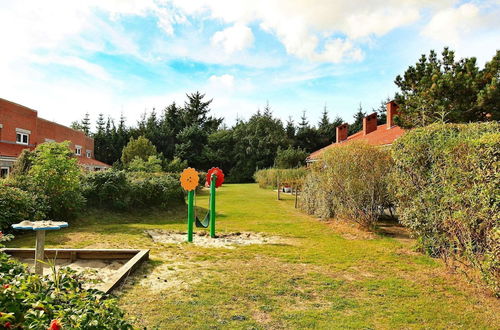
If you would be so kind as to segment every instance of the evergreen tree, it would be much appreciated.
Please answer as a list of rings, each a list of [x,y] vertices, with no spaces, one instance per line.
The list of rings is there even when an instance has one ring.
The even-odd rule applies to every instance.
[[[90,120],[89,113],[87,112],[81,122],[81,129],[88,137],[90,134],[90,127],[91,125]]]
[[[319,148],[326,146],[336,141],[336,127],[342,124],[342,119],[337,116],[332,123],[330,121],[326,106],[325,106],[323,111],[322,116],[318,125],[318,132],[320,144],[319,143]]]
[[[311,127],[308,122],[305,109],[301,117],[301,118],[295,139],[294,147],[302,149],[309,153],[314,151],[320,148],[321,143],[319,134],[315,127]]]
[[[353,123],[349,125],[348,134],[351,135],[356,133],[363,129],[363,120],[365,116],[366,118],[366,112],[363,111],[361,103],[360,102],[357,112],[354,114],[353,119],[354,117],[354,121]]]
[[[296,129],[294,122],[291,116],[288,117],[290,118],[288,118],[285,130],[286,132],[286,137],[287,135],[289,145],[294,145],[295,141]]]

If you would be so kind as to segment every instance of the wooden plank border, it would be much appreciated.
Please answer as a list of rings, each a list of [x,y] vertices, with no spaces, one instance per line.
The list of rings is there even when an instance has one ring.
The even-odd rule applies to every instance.
[[[100,283],[97,287],[97,289],[109,293],[120,285],[134,270],[138,268],[141,263],[149,259],[149,250],[145,249],[140,250],[138,249],[45,249],[45,256],[47,258],[68,259],[72,261],[80,259],[87,260],[91,259],[110,260],[128,260],[123,266],[119,268],[113,276],[110,281]],[[3,248],[2,251],[16,258],[34,258],[35,253],[35,249],[19,248]]]

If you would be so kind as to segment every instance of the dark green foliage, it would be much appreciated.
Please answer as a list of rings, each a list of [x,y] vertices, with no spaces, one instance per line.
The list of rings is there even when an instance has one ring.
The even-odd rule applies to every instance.
[[[317,130],[314,126],[310,126],[306,116],[306,112],[304,111],[296,133],[295,138],[294,146],[298,148],[302,149],[309,153],[310,153],[318,149],[321,144],[321,138]]]
[[[0,252],[0,327],[7,329],[48,329],[53,320],[58,320],[64,329],[132,329],[131,325],[124,320],[124,313],[119,309],[116,300],[97,290],[83,288],[84,277],[69,268],[61,268],[53,275],[41,277],[28,271],[24,265],[8,256],[4,252]]]
[[[234,147],[236,143],[233,135],[233,131],[228,129],[223,130],[219,130],[209,135],[207,144],[204,150],[204,157],[207,163],[207,167],[218,167],[226,173],[228,173],[230,169],[232,169],[235,164],[234,156],[235,158]]]
[[[37,212],[37,205],[35,196],[32,193],[24,191],[18,188],[4,184],[0,186],[0,231],[7,229],[9,229],[12,224],[20,222],[27,219],[34,219]]]
[[[278,147],[287,147],[287,140],[281,120],[273,117],[269,110],[263,113],[258,112],[251,117],[247,122],[240,122],[233,130],[233,138],[237,142],[234,147],[236,165],[230,170],[229,175],[233,181],[240,182],[248,182],[252,181],[254,172],[258,169],[272,167]]]
[[[116,210],[127,210],[153,208],[170,208],[184,203],[184,195],[181,187],[180,187],[178,174],[134,172],[128,172],[112,170],[89,173],[84,178],[83,190],[87,200],[87,204],[92,207]]]
[[[293,168],[300,167],[305,165],[305,161],[309,153],[308,153],[301,149],[289,147],[290,148],[284,149],[278,148],[276,157],[275,162],[275,167],[280,168]]]
[[[336,142],[336,127],[343,123],[342,119],[337,116],[331,123],[327,111],[326,106],[325,107],[321,119],[318,125],[319,144],[316,150],[324,147],[332,143]]]
[[[206,168],[207,164],[203,151],[207,143],[208,136],[206,131],[201,126],[193,123],[192,125],[185,127],[177,136],[178,143],[175,147],[175,156],[179,158],[187,161],[189,166],[196,168]]]
[[[351,135],[360,131],[363,129],[363,122],[364,116],[365,118],[367,114],[363,110],[361,104],[360,104],[358,109],[356,113],[354,114],[353,119],[354,117],[354,122],[348,126],[348,135]]]
[[[476,124],[435,124],[428,127],[413,130],[396,141],[392,148],[392,152],[395,163],[392,188],[397,203],[399,216],[402,223],[413,230],[418,238],[423,249],[433,255],[455,258],[463,263],[480,270],[485,281],[500,295],[500,170],[499,166],[500,152],[500,123],[478,123]]]
[[[404,127],[422,127],[437,122],[465,123],[469,122],[484,121],[489,118],[500,120],[500,89],[498,85],[500,77],[500,51],[498,51],[492,60],[482,70],[478,68],[475,57],[456,60],[453,51],[445,48],[440,59],[433,50],[428,56],[422,55],[418,63],[408,68],[402,76],[397,76],[395,82],[400,90],[396,95],[395,100],[400,107],[400,114],[397,122]]]

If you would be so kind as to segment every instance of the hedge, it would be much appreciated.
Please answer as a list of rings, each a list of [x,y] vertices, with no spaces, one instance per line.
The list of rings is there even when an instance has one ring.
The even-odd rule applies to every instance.
[[[104,208],[116,210],[124,210],[154,208],[164,208],[173,207],[184,203],[184,194],[179,182],[179,175],[170,173],[159,173],[129,172],[113,170],[88,173],[83,180],[83,186],[84,196],[86,197],[88,206],[100,208]]]
[[[35,195],[29,192],[24,191],[18,188],[10,186],[7,184],[0,183],[0,231],[2,230],[9,229],[12,224],[28,219],[32,219],[36,217],[37,211],[37,201]]]
[[[391,206],[391,199],[388,193],[388,179],[392,164],[389,152],[385,149],[359,142],[339,146],[328,150],[320,161],[313,163],[303,185],[300,205],[303,210],[310,214],[323,218],[338,218],[353,221],[367,228],[372,227],[383,213],[385,209]]]
[[[392,153],[395,163],[392,188],[401,222],[415,233],[422,249],[435,256],[451,257],[467,267],[479,270],[484,281],[500,296],[500,171],[499,167],[500,151],[500,124],[496,122],[490,123],[460,124],[438,124],[413,130],[401,137],[392,147]]]
[[[293,185],[301,185],[307,173],[307,169],[303,167],[302,168],[288,169],[280,169],[274,168],[259,170],[254,174],[254,178],[261,188],[276,188],[277,186],[278,178],[281,183],[285,183]]]

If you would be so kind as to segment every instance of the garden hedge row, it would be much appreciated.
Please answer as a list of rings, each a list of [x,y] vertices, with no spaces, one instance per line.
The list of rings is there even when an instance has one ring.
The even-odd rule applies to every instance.
[[[429,254],[450,257],[480,271],[484,280],[491,286],[496,293],[500,293],[500,124],[496,122],[488,123],[432,125],[424,128],[414,129],[396,141],[392,148],[394,163],[392,191],[396,201],[398,213],[401,222],[415,233],[421,245]]]
[[[282,169],[274,168],[259,170],[254,174],[254,178],[261,188],[276,188],[278,180],[282,183],[293,184],[291,185],[301,184],[307,173],[306,168],[302,167],[301,168],[287,169]]]

